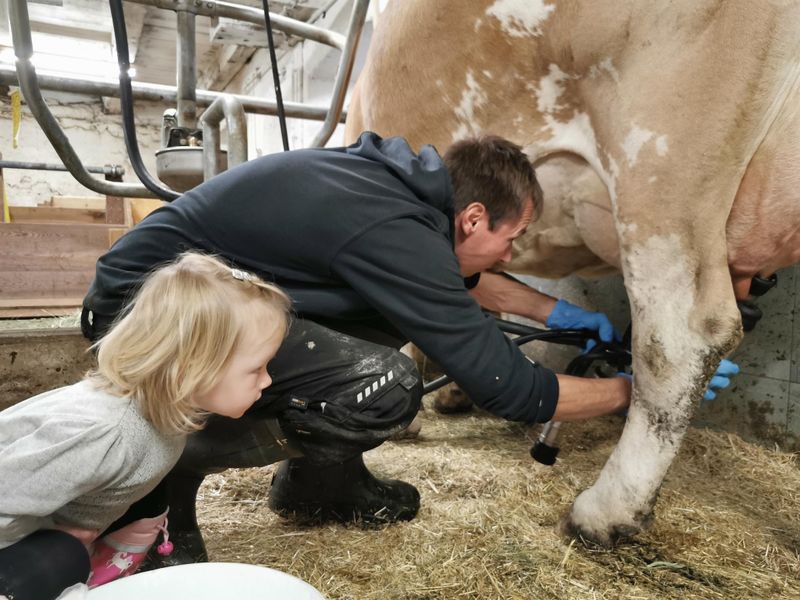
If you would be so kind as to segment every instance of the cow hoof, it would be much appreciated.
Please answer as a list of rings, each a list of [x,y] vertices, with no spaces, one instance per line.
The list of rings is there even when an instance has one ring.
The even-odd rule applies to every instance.
[[[391,436],[390,439],[397,441],[399,440],[416,439],[419,435],[421,430],[422,424],[419,416],[415,416],[414,418],[407,428]]]
[[[560,524],[560,530],[564,535],[578,540],[588,545],[596,545],[604,547],[611,547],[621,541],[632,537],[648,526],[651,520],[651,515],[629,518],[616,511],[606,511],[602,509],[603,504],[593,497],[591,489],[585,491],[578,496],[569,514],[564,517]]]
[[[449,414],[464,413],[470,411],[473,407],[473,403],[461,389],[457,388],[450,388],[442,391],[437,395],[434,401],[434,407],[436,411],[442,414]]]

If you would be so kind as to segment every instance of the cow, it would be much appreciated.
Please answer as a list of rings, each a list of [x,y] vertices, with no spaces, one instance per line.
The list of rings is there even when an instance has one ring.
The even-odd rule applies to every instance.
[[[517,245],[510,271],[553,277],[621,270],[631,305],[634,384],[632,401],[621,438],[595,483],[578,495],[562,524],[568,533],[605,545],[636,534],[651,523],[659,489],[688,427],[693,410],[721,358],[735,349],[743,334],[736,300],[746,298],[753,276],[768,276],[800,257],[800,0],[673,0],[667,3],[626,0],[404,0],[391,2],[378,20],[364,68],[352,94],[345,134],[350,140],[361,130],[406,137],[414,147],[429,142],[442,151],[460,137],[486,132],[506,137],[522,146],[535,165],[546,198],[543,216]]]

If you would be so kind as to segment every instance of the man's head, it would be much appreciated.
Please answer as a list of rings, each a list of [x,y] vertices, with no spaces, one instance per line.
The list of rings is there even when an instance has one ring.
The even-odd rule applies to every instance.
[[[452,145],[445,154],[444,161],[450,175],[454,192],[455,230],[455,251],[465,277],[511,260],[511,242],[525,232],[526,227],[540,212],[542,201],[542,193],[532,166],[520,147],[509,141],[496,136],[487,135],[461,140]]]

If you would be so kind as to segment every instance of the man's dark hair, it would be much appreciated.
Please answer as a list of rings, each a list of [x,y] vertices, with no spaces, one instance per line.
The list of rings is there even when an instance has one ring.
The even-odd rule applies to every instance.
[[[519,146],[503,138],[492,134],[457,141],[445,152],[444,161],[452,181],[454,196],[454,208],[456,215],[473,202],[479,202],[486,207],[489,217],[490,228],[494,228],[495,224],[508,218],[516,218],[521,214],[527,199],[532,198],[534,205],[534,216],[539,215],[542,203],[542,191],[537,181],[533,167]]]

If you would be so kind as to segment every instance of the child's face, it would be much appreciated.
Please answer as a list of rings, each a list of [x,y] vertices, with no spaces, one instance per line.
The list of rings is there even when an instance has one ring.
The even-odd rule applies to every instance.
[[[263,336],[270,329],[256,326],[248,329],[233,355],[219,382],[208,393],[194,396],[194,403],[200,409],[230,418],[239,418],[259,399],[262,391],[273,382],[267,371],[267,364],[275,355],[283,339],[283,329],[273,325],[272,335]]]

